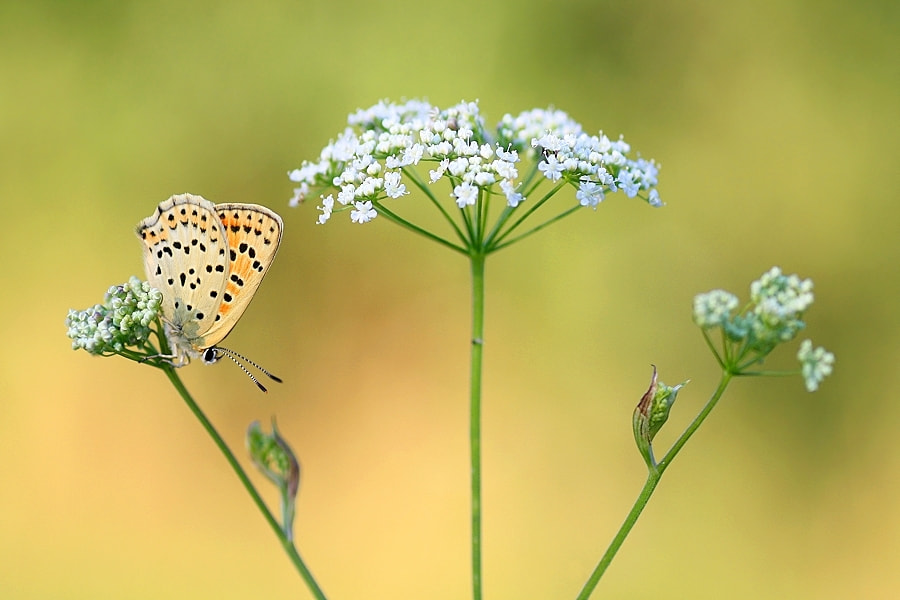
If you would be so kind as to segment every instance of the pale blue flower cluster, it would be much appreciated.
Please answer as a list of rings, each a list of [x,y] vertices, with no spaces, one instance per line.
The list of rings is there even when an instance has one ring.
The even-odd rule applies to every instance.
[[[720,327],[724,335],[724,357],[737,365],[746,365],[761,361],[779,344],[793,340],[805,326],[803,315],[813,302],[813,282],[808,279],[802,280],[796,275],[784,275],[779,267],[773,267],[750,285],[751,301],[739,314],[733,314],[739,303],[737,297],[727,291],[715,290],[696,296],[694,300],[693,317],[695,323],[706,331]],[[801,362],[807,389],[814,391],[824,377],[831,373],[835,357],[823,348],[812,349],[811,341],[807,340],[802,344],[798,358]]]
[[[405,180],[421,187],[426,182],[414,178],[412,168],[424,162],[431,165],[427,178],[430,185],[445,177],[450,181],[453,201],[461,208],[475,205],[480,193],[501,195],[508,206],[514,208],[527,199],[519,171],[524,158],[536,164],[538,172],[551,183],[564,182],[577,188],[576,198],[582,206],[596,207],[607,193],[622,190],[629,198],[645,193],[645,201],[654,206],[662,206],[656,187],[659,166],[652,161],[629,158],[630,146],[622,139],[612,141],[601,133],[593,136],[583,132],[581,126],[562,111],[537,109],[503,117],[495,133],[488,132],[476,102],[463,102],[446,109],[439,109],[419,99],[399,104],[384,101],[348,116],[348,127],[323,149],[317,161],[306,161],[288,177],[297,184],[291,204],[296,205],[315,191],[334,187],[338,193],[321,196],[319,224],[327,222],[334,211],[348,209],[353,222],[364,223],[376,218],[381,200],[398,198],[409,193]]]
[[[66,320],[67,334],[72,340],[72,349],[84,349],[91,354],[100,355],[119,353],[130,347],[141,347],[148,339],[151,332],[150,326],[159,315],[162,298],[161,293],[146,282],[132,276],[127,283],[110,287],[102,303],[81,311],[69,310]]]

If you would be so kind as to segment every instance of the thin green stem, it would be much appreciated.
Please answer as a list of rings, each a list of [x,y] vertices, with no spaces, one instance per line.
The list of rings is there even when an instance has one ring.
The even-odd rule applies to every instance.
[[[593,592],[612,560],[637,521],[638,518],[649,501],[663,473],[657,470],[649,473],[646,481],[638,497],[619,530],[577,597],[577,600],[587,600]]]
[[[803,370],[786,371],[772,371],[768,370],[758,371],[742,371],[736,375],[745,376],[754,376],[777,377],[787,377],[801,375]]]
[[[481,248],[485,236],[490,203],[490,194],[486,192],[483,188],[479,187],[476,207],[478,226],[477,237],[474,244]]]
[[[386,216],[386,218],[407,229],[421,235],[455,251],[462,253],[467,253],[466,249],[456,244],[418,226],[404,219],[388,209],[382,204],[378,202],[378,211]]]
[[[723,371],[719,384],[717,388],[701,411],[693,421],[676,441],[658,464],[657,469],[662,473],[669,465],[678,453],[705,420],[721,398],[734,375],[734,374],[728,371]]]
[[[498,217],[493,226],[490,232],[485,239],[485,245],[490,248],[492,241],[508,220],[515,210],[515,208],[507,205]]]
[[[725,364],[723,360],[718,351],[714,345],[710,337],[706,328],[701,328],[701,330],[704,340],[719,364],[719,365],[724,371],[725,367]]]
[[[500,243],[496,243],[490,247],[490,251],[495,251],[508,246],[521,240],[570,215],[583,207],[580,205],[575,205],[569,209],[519,235]]]
[[[299,554],[296,548],[269,509],[242,467],[224,440],[191,396],[173,367],[165,363],[160,367],[165,373],[182,398],[225,457],[267,522],[274,531],[286,553],[305,582],[313,595],[318,600],[327,600],[325,596]]]
[[[533,204],[516,220],[504,231],[490,241],[492,247],[496,248],[505,238],[517,228],[533,213],[537,210],[565,184],[565,180],[562,180],[548,192],[543,197]]]
[[[443,205],[434,195],[429,187],[419,178],[414,169],[405,167],[401,170],[412,182],[416,187],[420,189],[439,211],[454,230],[461,242],[467,243],[466,237],[456,222]]]
[[[471,483],[471,529],[473,600],[482,600],[482,534],[481,509],[481,395],[484,319],[484,284],[485,254],[473,251],[470,255],[472,286],[472,328],[471,351],[470,402],[470,449]]]
[[[734,375],[724,370],[719,385],[699,414],[676,441],[655,468],[649,469],[648,477],[638,497],[619,530],[577,597],[577,600],[587,600],[593,592],[608,567],[636,523],[638,518],[648,503],[663,474],[675,457],[708,416],[718,402]]]

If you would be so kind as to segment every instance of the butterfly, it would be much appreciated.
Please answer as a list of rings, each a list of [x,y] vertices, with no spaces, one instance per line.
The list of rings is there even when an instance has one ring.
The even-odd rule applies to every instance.
[[[235,357],[241,358],[275,380],[282,381],[239,354],[217,345],[231,332],[251,301],[273,261],[282,237],[283,223],[279,215],[261,205],[236,203],[215,204],[197,195],[181,194],[173,196],[159,204],[154,214],[142,220],[135,230],[144,247],[144,266],[149,283],[162,293],[161,312],[166,335],[173,354],[167,357],[173,366],[180,367],[189,363],[192,358],[201,358],[210,365],[227,354],[263,391],[267,390]]]

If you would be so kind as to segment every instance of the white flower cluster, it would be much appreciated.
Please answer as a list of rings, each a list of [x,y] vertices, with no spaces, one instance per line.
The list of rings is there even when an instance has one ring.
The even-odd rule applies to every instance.
[[[814,299],[812,291],[813,283],[810,279],[802,280],[796,275],[784,276],[778,267],[772,267],[767,273],[751,284],[751,299],[754,304],[753,311],[757,318],[753,327],[756,337],[761,340],[782,341],[790,341],[804,326],[802,319],[803,312],[811,305]]]
[[[464,102],[443,110],[417,99],[400,104],[382,102],[350,115],[347,128],[322,151],[317,162],[308,161],[289,173],[289,178],[297,183],[291,203],[296,206],[315,189],[336,188],[337,194],[323,195],[318,223],[326,223],[335,210],[347,208],[354,222],[365,223],[377,216],[378,205],[383,199],[400,197],[409,193],[403,181],[404,175],[412,176],[409,169],[426,160],[436,166],[428,171],[430,184],[447,177],[452,187],[452,196],[459,209],[474,205],[482,194],[502,194],[508,206],[515,207],[525,200],[518,178],[522,156],[539,161],[537,168],[551,182],[564,181],[579,187],[576,196],[581,205],[596,207],[606,193],[622,189],[630,198],[645,190],[650,205],[662,205],[656,190],[658,167],[653,161],[628,158],[629,146],[621,139],[614,143],[603,135],[589,136],[562,111],[534,109],[517,116],[505,115],[493,137],[486,130],[476,102]]]
[[[693,317],[696,324],[704,328],[722,327],[732,341],[746,340],[750,347],[762,354],[768,353],[777,344],[791,340],[804,328],[803,313],[813,302],[812,280],[802,280],[796,275],[785,276],[778,267],[773,267],[751,284],[751,305],[746,313],[732,316],[732,312],[738,305],[738,298],[722,289],[695,296]]]
[[[703,294],[699,294],[694,298],[693,317],[696,324],[703,328],[711,328],[725,325],[731,318],[732,311],[738,307],[739,301],[735,295],[723,290],[717,289]]]
[[[150,337],[150,326],[159,314],[163,294],[147,283],[132,276],[127,283],[109,288],[103,303],[82,311],[69,310],[66,320],[67,334],[72,341],[73,350],[82,348],[92,354],[105,354],[121,352],[127,347],[139,347]]]
[[[696,296],[694,300],[693,318],[696,324],[705,330],[720,326],[725,334],[725,342],[739,356],[727,351],[726,355],[735,356],[738,362],[750,361],[760,361],[779,344],[792,340],[805,326],[802,315],[813,303],[813,282],[808,279],[802,280],[796,275],[784,275],[778,267],[773,267],[751,284],[751,302],[741,314],[732,314],[739,304],[737,297],[727,291],[715,290]],[[801,345],[798,357],[801,363],[801,370],[808,390],[814,391],[825,377],[831,373],[835,356],[823,348],[814,349],[808,340]]]
[[[832,373],[835,358],[833,353],[827,351],[822,347],[813,348],[811,340],[804,340],[801,344],[797,357],[801,364],[801,369],[807,390],[811,392],[816,391],[824,378]]]
[[[537,153],[541,158],[538,167],[542,174],[551,181],[565,180],[579,183],[576,197],[582,206],[596,207],[604,198],[606,191],[614,192],[620,189],[629,197],[636,197],[641,190],[648,190],[648,202],[653,206],[663,206],[657,190],[659,165],[652,161],[627,158],[631,148],[621,137],[616,141],[611,140],[601,132],[597,135],[589,135],[562,110],[531,110],[514,117],[506,114],[499,126],[501,139],[510,143],[511,147],[524,151],[532,158]]]

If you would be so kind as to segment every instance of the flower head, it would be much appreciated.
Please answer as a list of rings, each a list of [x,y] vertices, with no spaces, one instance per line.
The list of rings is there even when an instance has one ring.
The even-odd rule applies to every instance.
[[[66,320],[67,334],[72,340],[73,349],[84,349],[91,354],[104,355],[121,353],[128,348],[139,348],[147,344],[151,331],[151,325],[159,316],[162,298],[161,293],[146,282],[132,276],[127,283],[110,287],[102,303],[81,311],[69,310]]]
[[[566,184],[575,188],[578,205],[596,208],[606,194],[622,190],[630,197],[641,195],[652,206],[662,206],[657,189],[658,164],[630,156],[631,147],[622,138],[611,140],[601,133],[589,136],[567,113],[554,109],[534,109],[515,116],[506,114],[493,132],[486,127],[477,102],[463,102],[442,110],[418,99],[400,103],[382,101],[366,109],[360,109],[348,117],[348,126],[323,149],[317,161],[306,161],[288,175],[297,184],[291,204],[297,204],[314,191],[332,187],[340,191],[336,204],[322,202],[318,223],[327,222],[333,212],[349,209],[352,222],[367,223],[377,214],[383,201],[398,199],[408,194],[408,187],[416,187],[436,201],[444,195],[431,193],[426,186],[447,179],[456,206],[463,210],[496,196],[505,200],[506,207],[515,208],[527,201],[530,194],[536,191],[540,180],[524,179],[533,183],[526,186],[520,178],[524,166],[553,184]],[[418,177],[414,168],[426,162],[427,177]]]
[[[714,328],[721,328],[723,334],[723,349],[719,361],[734,372],[741,372],[748,365],[761,362],[776,346],[794,339],[806,326],[802,316],[814,301],[812,281],[793,275],[784,275],[779,267],[773,267],[750,285],[750,302],[739,312],[735,312],[739,305],[737,297],[727,291],[715,290],[694,297],[693,321],[704,330],[704,335]],[[811,342],[807,341],[801,347],[798,357],[802,365],[802,372],[808,389],[815,390],[822,379],[831,372],[834,356],[821,348],[812,351]]]

